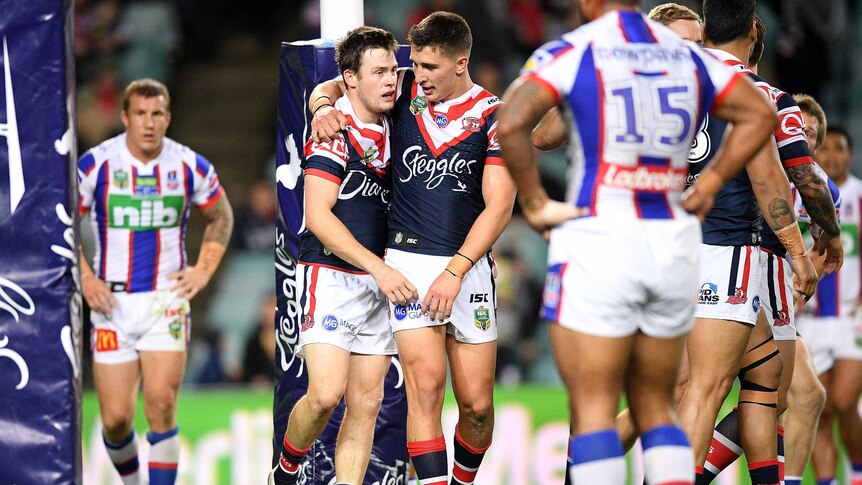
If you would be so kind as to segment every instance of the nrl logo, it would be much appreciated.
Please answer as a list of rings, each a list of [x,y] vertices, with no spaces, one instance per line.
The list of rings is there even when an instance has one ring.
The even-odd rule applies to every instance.
[[[370,166],[374,160],[378,159],[379,152],[377,147],[372,147],[365,150],[361,161],[365,164]]]
[[[410,111],[413,115],[418,115],[422,113],[428,106],[428,100],[423,96],[419,96],[417,95],[411,102],[409,107]]]
[[[490,326],[490,314],[489,309],[484,307],[485,306],[481,306],[474,310],[474,322],[477,328],[483,331],[487,331]]]

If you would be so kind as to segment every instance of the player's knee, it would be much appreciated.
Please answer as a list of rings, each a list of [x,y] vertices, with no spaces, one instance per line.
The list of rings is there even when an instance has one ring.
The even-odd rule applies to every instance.
[[[806,387],[802,392],[796,393],[792,393],[789,397],[792,407],[807,416],[818,417],[822,412],[826,403],[826,390],[819,381],[815,381],[816,385]]]
[[[104,412],[102,417],[104,434],[112,441],[119,441],[126,437],[130,431],[133,425],[132,417],[118,414],[104,414]]]
[[[331,414],[341,401],[343,395],[343,389],[333,386],[325,386],[321,388],[310,388],[307,397],[312,412],[316,415],[326,415]]]
[[[735,375],[719,375],[715,374],[704,378],[690,378],[684,392],[690,394],[700,396],[697,402],[704,401],[723,401],[731,389],[736,377]]]
[[[832,411],[836,418],[840,420],[845,420],[849,418],[854,418],[859,415],[858,405],[859,401],[859,395],[854,392],[848,392],[842,389],[836,389],[830,396]]]
[[[176,406],[176,393],[159,393],[145,397],[145,407],[147,416],[151,421],[156,420],[166,423],[172,422],[175,414]]]
[[[764,351],[757,354],[757,357],[750,357],[754,352],[750,352],[744,356],[742,367],[739,373],[740,385],[739,404],[753,404],[770,407],[777,408],[778,404],[778,387],[780,383],[782,363],[778,349],[774,342],[770,340],[761,345],[765,346]]]
[[[370,392],[363,393],[347,394],[345,397],[345,404],[350,414],[354,414],[374,419],[378,413],[383,401],[383,387]]]
[[[466,417],[480,426],[493,419],[493,400],[490,396],[486,397],[483,397],[471,399],[463,403],[459,403],[459,410],[461,415]]]

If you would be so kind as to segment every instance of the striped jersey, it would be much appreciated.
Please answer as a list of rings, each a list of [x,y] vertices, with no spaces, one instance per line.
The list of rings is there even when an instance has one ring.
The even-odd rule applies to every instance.
[[[92,212],[90,219],[95,236],[96,248],[94,260],[95,272],[102,279],[112,284],[115,291],[123,290],[129,293],[169,289],[174,283],[167,281],[167,276],[186,267],[185,233],[192,203],[202,210],[210,207],[222,196],[223,191],[214,168],[207,159],[188,148],[168,138],[164,138],[163,147],[157,158],[147,163],[141,162],[129,152],[124,133],[102,143],[84,154],[78,161],[78,171],[81,214]]]
[[[693,138],[705,115],[719,104],[741,76],[698,47],[636,11],[612,11],[542,47],[527,61],[522,77],[546,87],[556,96],[568,122],[571,164],[567,199],[578,207],[590,209],[591,215],[624,219],[668,219],[685,215],[679,204],[688,174],[688,157]]]
[[[762,218],[746,171],[740,171],[716,196],[712,210],[706,216],[703,226],[704,243],[724,246],[752,244],[757,241],[757,233],[762,234],[762,247],[782,257],[786,251],[767,224],[762,224]],[[712,54],[734,70],[745,74],[776,108],[779,122],[773,133],[780,160],[785,169],[814,162],[806,142],[801,111],[793,97],[770,85],[732,54],[719,49],[706,49]],[[693,174],[699,173],[705,165],[712,161],[718,150],[718,144],[724,135],[727,124],[713,117],[708,117],[698,135],[690,159]]]
[[[815,316],[822,317],[847,317],[857,309],[859,300],[862,296],[862,270],[859,253],[860,241],[860,226],[862,226],[862,180],[850,175],[844,183],[838,187],[841,199],[840,220],[842,244],[844,251],[844,263],[841,269],[836,273],[824,276],[819,283],[813,298],[815,302]]]
[[[412,70],[399,70],[396,105],[393,110],[393,197],[391,209],[388,246],[409,252],[450,257],[461,247],[476,219],[485,207],[482,188],[485,165],[503,165],[496,133],[496,111],[500,104],[499,98],[477,85],[455,99],[433,103],[428,101]]]
[[[338,197],[331,211],[347,228],[358,242],[371,252],[382,257],[385,249],[387,221],[391,192],[389,121],[383,116],[381,124],[365,123],[358,119],[348,98],[345,94],[335,102],[334,107],[347,118],[347,127],[340,136],[329,142],[315,143],[311,138],[305,145],[305,176],[321,177],[338,185]],[[317,265],[355,273],[366,273],[343,260],[326,248],[312,232],[306,229],[300,238],[299,261],[308,265]]]

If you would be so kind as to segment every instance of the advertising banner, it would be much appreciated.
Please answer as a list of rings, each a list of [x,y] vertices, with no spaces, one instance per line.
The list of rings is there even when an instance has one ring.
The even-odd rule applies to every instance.
[[[80,297],[76,290],[77,204],[73,118],[74,75],[72,56],[72,3],[61,0],[4,1],[0,21],[0,183],[0,483],[40,483],[63,484],[81,482],[80,455]]]

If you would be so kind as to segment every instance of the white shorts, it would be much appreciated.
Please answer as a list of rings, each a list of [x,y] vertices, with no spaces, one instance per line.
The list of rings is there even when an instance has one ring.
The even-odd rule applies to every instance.
[[[761,306],[759,293],[761,282],[760,248],[755,246],[719,246],[702,244],[700,250],[699,295],[694,317],[702,318],[734,321],[754,326]]]
[[[693,314],[696,301],[697,278],[701,229],[696,217],[663,221],[642,220],[620,223],[593,218],[580,219],[553,230],[549,250],[549,268],[543,295],[542,318],[583,333],[603,337],[622,337],[631,335],[638,331],[655,338],[675,338],[686,334],[694,324]]]
[[[113,292],[118,304],[113,310],[110,319],[103,314],[95,311],[91,311],[91,348],[95,362],[109,364],[118,364],[138,360],[138,351],[188,351],[190,332],[190,305],[188,301],[167,290],[147,292],[131,293]]]
[[[854,317],[814,317],[807,313],[798,316],[798,327],[799,333],[805,340],[811,354],[816,372],[821,374],[831,369],[836,361],[841,359],[862,360],[862,314],[858,314]]]
[[[434,280],[445,270],[452,257],[419,254],[388,248],[385,257],[385,262],[402,273],[417,289],[419,300],[405,307],[389,303],[389,318],[392,332],[447,324],[447,333],[454,335],[457,341],[474,345],[497,340],[496,303],[495,283],[490,257],[481,257],[475,265],[463,278],[460,291],[455,300],[451,316],[443,322],[430,319],[428,315],[421,313],[421,304]]]
[[[296,273],[297,287],[302,289],[299,298],[299,305],[303,309],[298,346],[296,352],[298,356],[303,357],[303,347],[308,344],[321,343],[340,347],[351,353],[373,355],[393,355],[397,353],[394,339],[388,324],[386,299],[370,274],[357,274],[327,267],[300,263]]]
[[[792,269],[789,261],[770,252],[761,251],[760,255],[761,285],[760,291],[762,307],[772,330],[775,340],[796,340],[796,321],[793,300]]]

